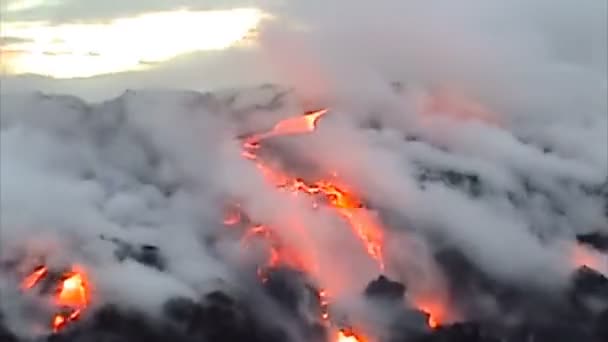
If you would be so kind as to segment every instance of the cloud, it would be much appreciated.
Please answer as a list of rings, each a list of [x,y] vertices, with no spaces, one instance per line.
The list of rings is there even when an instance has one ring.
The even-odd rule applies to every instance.
[[[607,230],[604,198],[598,194],[608,175],[606,80],[606,33],[602,19],[606,3],[472,1],[440,5],[426,1],[334,2],[307,1],[266,8],[279,19],[260,29],[260,46],[185,56],[151,70],[77,80],[14,77],[3,79],[1,199],[3,234],[14,240],[38,233],[74,237],[75,255],[95,264],[97,271],[129,275],[128,282],[161,277],[168,289],[154,288],[129,298],[147,305],[148,298],[178,293],[190,295],[216,277],[235,280],[240,270],[230,263],[239,257],[232,247],[222,246],[219,258],[204,238],[224,230],[217,220],[226,195],[237,199],[255,221],[267,224],[296,249],[311,252],[320,262],[322,284],[337,288],[346,282],[349,292],[359,291],[377,272],[354,236],[334,214],[310,208],[305,199],[280,192],[257,172],[255,166],[241,158],[236,133],[250,132],[311,107],[330,106],[314,134],[276,142],[290,159],[299,157],[326,172],[334,171],[360,194],[385,223],[393,274],[415,283],[417,267],[425,279],[412,287],[445,290],[432,254],[447,247],[458,249],[486,274],[509,285],[555,290],[564,288],[573,269],[582,263],[568,254],[576,233]],[[91,237],[102,231],[137,241],[155,243],[168,253],[171,265],[165,274],[132,265],[116,265],[106,246]],[[120,94],[127,88],[214,89],[271,81],[294,88],[282,96],[272,87],[208,94],[185,91],[152,90],[128,92],[110,101],[92,105],[72,97],[16,96],[7,92],[34,90],[75,93],[98,100]],[[265,106],[271,99],[285,96],[287,105]],[[106,282],[107,290],[116,290],[116,283]],[[307,235],[285,227],[305,228]],[[403,253],[402,242],[414,250]]]
[[[4,36],[0,38],[0,45],[4,46],[8,45],[24,43],[28,43],[33,41],[32,39],[28,39],[20,37],[16,37]]]
[[[18,11],[6,11],[3,20],[8,21],[48,21],[56,23],[73,22],[97,22],[147,13],[179,9],[202,10],[212,10],[251,6],[254,2],[246,0],[236,0],[222,1],[206,0],[202,1],[194,0],[179,0],[175,1],[153,0],[136,0],[117,3],[101,2],[90,0],[81,1],[75,0],[43,1],[30,7],[25,7]]]
[[[55,79],[48,77],[32,75],[8,76],[2,77],[2,87],[1,92],[7,93],[41,91],[45,92],[75,94],[91,101],[97,101],[106,99],[116,96],[129,89],[153,88],[207,90],[254,85],[275,81],[274,71],[264,59],[258,49],[245,47],[235,47],[225,50],[193,53],[184,55],[163,63],[159,63],[144,71],[133,71],[79,79]]]
[[[608,175],[606,75],[606,2],[598,1],[583,4],[564,1],[521,2],[476,1],[453,3],[410,1],[387,1],[380,3],[336,1],[322,4],[312,1],[287,5],[278,12],[284,20],[261,28],[261,45],[283,83],[294,85],[298,96],[331,104],[335,121],[327,119],[315,138],[302,143],[301,152],[359,185],[373,201],[415,219],[421,216],[431,220],[414,226],[427,227],[474,255],[470,255],[486,271],[498,277],[521,280],[533,278],[537,269],[554,270],[547,278],[565,279],[558,269],[565,264],[554,248],[537,241],[537,236],[559,238],[577,231],[606,229],[601,201],[590,198],[583,188],[566,184],[602,184]],[[413,180],[422,165],[435,158],[441,150],[452,156],[441,158],[448,168],[465,165],[495,189],[472,199],[439,185],[430,185],[420,191]],[[444,86],[463,94],[463,101],[491,108],[501,123],[498,127],[460,118],[459,109],[449,105],[430,116],[420,112],[425,94],[434,99]],[[416,137],[431,146],[413,156],[403,136]],[[372,119],[379,123],[379,131],[361,132],[356,129]],[[516,253],[523,258],[502,264],[498,260]],[[400,94],[389,85],[397,80],[406,86]],[[518,201],[507,200],[509,192],[522,194]]]

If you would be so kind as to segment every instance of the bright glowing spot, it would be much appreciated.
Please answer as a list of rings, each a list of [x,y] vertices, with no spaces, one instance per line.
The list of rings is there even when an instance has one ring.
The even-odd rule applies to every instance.
[[[574,244],[571,253],[571,260],[575,267],[579,267],[586,266],[595,270],[605,275],[608,275],[608,255],[600,252],[581,244]]]
[[[2,22],[2,37],[9,37],[23,40],[2,47],[2,69],[14,74],[32,73],[51,76],[57,78],[89,77],[102,74],[145,69],[156,63],[165,61],[182,54],[198,51],[224,49],[247,37],[256,27],[263,16],[261,11],[251,8],[243,8],[223,11],[176,11],[152,13],[130,18],[115,19],[107,23],[69,24],[52,25],[40,22]]]
[[[356,336],[354,333],[347,331],[340,330],[337,335],[336,342],[366,342],[363,338]]]

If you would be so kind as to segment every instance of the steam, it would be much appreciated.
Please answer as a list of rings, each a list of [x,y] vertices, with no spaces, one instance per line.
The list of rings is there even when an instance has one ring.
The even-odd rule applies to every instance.
[[[606,57],[606,4],[598,1],[581,4],[542,1],[531,4],[521,2],[471,1],[455,4],[442,4],[417,1],[384,1],[380,4],[336,1],[330,4],[310,2],[284,10],[299,27],[287,32],[283,23],[264,27],[261,44],[279,68],[286,83],[295,84],[299,96],[306,102],[312,98],[323,104],[330,103],[338,119],[323,123],[317,135],[303,143],[303,150],[331,168],[336,168],[364,188],[367,195],[380,206],[391,208],[416,221],[416,230],[428,226],[472,254],[472,259],[484,263],[484,270],[502,278],[527,281],[541,268],[546,279],[564,278],[559,268],[567,264],[547,241],[571,236],[574,232],[607,230],[603,204],[580,187],[605,184],[608,173],[607,125],[606,82]],[[483,186],[482,193],[474,199],[448,187],[434,184],[421,191],[414,185],[415,169],[430,163],[451,170],[463,170],[479,176]],[[436,116],[420,115],[426,96],[437,96],[443,89],[459,94],[467,101],[483,105],[495,118],[499,126],[473,120],[462,120],[458,108],[440,108]],[[383,129],[363,131],[357,128],[371,118]],[[403,141],[404,135],[423,139],[423,143]],[[575,25],[575,18],[587,18],[582,25]],[[508,194],[517,194],[517,201],[507,201]],[[389,85],[395,82],[403,84],[397,91]]]
[[[606,2],[525,1],[472,1],[456,4],[388,0],[379,2],[311,1],[266,9],[280,18],[261,27],[260,50],[279,77],[271,80],[294,87],[292,92],[275,86],[212,93],[165,91],[129,91],[107,102],[92,104],[70,96],[2,95],[0,129],[0,225],[0,258],[30,269],[41,255],[60,268],[75,262],[86,265],[96,283],[98,299],[157,313],[164,300],[177,295],[191,298],[220,287],[247,289],[249,283],[240,273],[247,258],[221,222],[225,203],[236,200],[254,221],[269,225],[293,248],[316,255],[319,281],[328,288],[340,288],[345,299],[355,296],[377,272],[343,224],[328,212],[311,210],[306,200],[286,194],[265,181],[252,164],[240,157],[239,135],[266,129],[279,120],[314,107],[330,107],[314,134],[277,142],[292,156],[337,173],[367,201],[387,226],[387,273],[407,283],[415,294],[447,296],[445,280],[432,255],[445,247],[456,248],[490,277],[515,286],[562,290],[576,264],[571,253],[576,232],[607,231],[605,195],[608,170],[608,106],[606,102]],[[158,246],[168,263],[162,271],[129,261],[120,263],[113,254],[117,246],[99,236]],[[475,177],[469,187],[450,183],[432,173],[448,171]],[[443,91],[454,95],[468,106],[429,106]],[[1,277],[2,299],[17,297],[3,295],[19,281],[14,277]],[[0,311],[13,313],[21,303],[17,299],[2,301]],[[297,224],[310,232],[309,240],[281,227]],[[469,104],[482,108],[489,116],[482,120],[470,111]],[[336,280],[337,269],[345,278]]]

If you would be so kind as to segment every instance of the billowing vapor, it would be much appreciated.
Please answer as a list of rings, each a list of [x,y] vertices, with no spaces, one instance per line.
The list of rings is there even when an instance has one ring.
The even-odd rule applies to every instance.
[[[258,314],[278,324],[292,341],[311,341],[297,322],[269,303],[262,286],[272,287],[284,278],[261,271],[265,259],[301,271],[364,331],[358,336],[339,329],[339,341],[380,342],[400,308],[380,300],[376,305],[360,299],[362,291],[373,298],[372,281],[382,274],[405,285],[406,298],[392,301],[430,313],[429,327],[493,315],[507,315],[495,284],[513,291],[559,297],[570,289],[574,271],[583,265],[608,276],[608,248],[584,244],[576,238],[589,233],[608,235],[608,202],[607,5],[605,1],[462,1],[314,1],[264,7],[275,17],[262,25],[255,54],[275,71],[268,81],[279,84],[204,93],[168,90],[131,90],[106,102],[88,103],[74,96],[33,94],[2,94],[0,125],[0,321],[20,336],[38,336],[44,310],[50,311],[47,293],[19,292],[23,279],[41,264],[57,274],[81,264],[91,285],[91,312],[108,304],[162,318],[166,302],[177,297],[195,301],[214,291],[248,296],[247,305],[266,308]],[[267,236],[261,247],[238,230],[241,224],[257,227],[257,236]],[[328,108],[302,129],[296,117],[319,108]],[[467,287],[453,275],[482,279]],[[355,204],[345,204],[327,194],[331,189]],[[399,285],[378,281],[392,290],[399,295]],[[308,311],[298,307],[300,321],[307,321]],[[283,177],[300,183],[286,185],[275,179]],[[324,189],[318,179],[336,181]],[[234,206],[229,220],[224,212]]]

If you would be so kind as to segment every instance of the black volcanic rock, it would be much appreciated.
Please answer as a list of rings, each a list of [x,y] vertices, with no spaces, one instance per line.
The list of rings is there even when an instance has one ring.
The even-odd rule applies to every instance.
[[[268,271],[263,284],[264,289],[268,296],[275,300],[281,308],[291,313],[297,313],[300,304],[308,298],[314,298],[318,296],[315,289],[307,283],[304,275],[300,272],[286,268],[275,268]]]
[[[597,271],[586,266],[582,266],[574,273],[572,291],[575,296],[586,295],[608,300],[608,278]]]
[[[573,305],[579,314],[579,316],[585,315],[590,320],[596,314],[598,309],[604,310],[608,309],[608,279],[600,273],[588,267],[584,266],[577,270],[573,276],[569,295]]]
[[[106,305],[100,309],[91,317],[86,320],[75,324],[56,334],[50,335],[47,342],[160,342],[170,340],[180,341],[177,331],[161,325],[157,323],[154,319],[147,317],[143,314],[135,311],[129,311],[121,310],[112,305]]]
[[[414,342],[501,342],[499,339],[485,332],[481,327],[481,326],[475,323],[456,323],[456,324],[440,327],[434,330],[429,334],[418,339]],[[405,341],[398,341],[401,342],[407,342]]]
[[[162,256],[158,247],[151,245],[142,245],[132,257],[136,260],[145,265],[156,268],[159,270],[164,270],[166,266],[165,265],[165,261]]]
[[[236,301],[225,293],[217,291],[205,296],[200,303],[187,298],[173,298],[166,302],[164,306],[165,319],[154,318],[141,312],[122,310],[112,305],[106,305],[85,320],[49,337],[47,342],[163,342],[167,341],[184,342],[199,342],[216,341],[239,342],[264,342],[269,341],[288,342],[286,335],[283,331],[264,322],[259,321],[253,311],[245,305]]]
[[[603,251],[608,251],[608,234],[597,232],[592,232],[594,233],[580,234],[575,237],[579,242],[590,246],[596,249]]]
[[[403,300],[406,289],[404,285],[398,282],[393,281],[382,275],[375,280],[371,281],[365,289],[364,293],[367,298],[374,299],[380,299],[390,301],[398,301]]]
[[[478,174],[459,172],[452,170],[437,170],[426,168],[421,168],[421,172],[418,176],[418,180],[423,184],[427,182],[441,182],[448,186],[449,186],[461,189],[473,196],[479,196],[482,191],[482,183]]]
[[[603,312],[599,314],[595,323],[594,332],[594,337],[599,341],[608,341],[608,309],[607,309],[603,311]]]
[[[576,341],[595,342],[595,341],[589,331],[577,324],[570,324],[565,322],[560,324],[538,325],[534,326],[525,324],[517,328],[515,332],[510,332],[508,337],[505,338],[504,342],[519,342],[523,341],[546,342],[572,342]]]
[[[376,322],[391,336],[391,341],[412,341],[416,338],[423,336],[428,332],[428,314],[417,309],[406,305],[404,300],[406,288],[403,284],[393,281],[382,275],[381,274],[378,278],[370,282],[364,291],[364,295],[369,301],[370,307],[382,313],[378,318]]]
[[[311,285],[305,275],[298,271],[289,268],[280,267],[267,270],[263,284],[265,293],[276,303],[277,303],[283,314],[291,318],[300,333],[308,342],[326,341],[326,330],[321,321],[321,303],[318,289]]]
[[[3,317],[0,312],[0,341],[5,342],[17,342],[19,341],[15,335],[5,326]]]
[[[116,245],[116,249],[114,253],[115,257],[120,261],[127,259],[132,259],[146,266],[158,269],[159,271],[163,271],[166,267],[166,262],[160,250],[157,246],[145,244],[141,245],[135,245],[117,238],[108,238],[102,235],[99,237],[103,240],[111,242]]]

